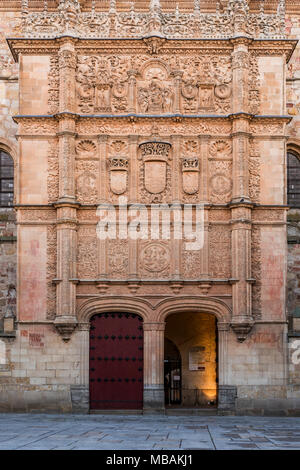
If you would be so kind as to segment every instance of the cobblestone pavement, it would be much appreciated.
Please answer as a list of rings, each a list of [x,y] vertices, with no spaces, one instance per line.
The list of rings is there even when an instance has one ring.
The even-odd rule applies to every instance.
[[[67,450],[71,449],[94,450],[201,450],[268,449],[300,449],[300,418],[248,417],[194,416],[170,416],[96,415],[80,415],[0,414],[0,450]]]

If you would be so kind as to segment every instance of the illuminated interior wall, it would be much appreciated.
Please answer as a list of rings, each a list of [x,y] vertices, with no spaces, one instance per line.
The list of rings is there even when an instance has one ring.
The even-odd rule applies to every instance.
[[[165,336],[170,340],[174,342],[181,354],[182,368],[182,406],[204,406],[215,400],[217,395],[217,355],[216,332],[216,321],[214,315],[195,313],[181,313],[172,315],[167,318]],[[190,370],[193,368],[198,370]]]

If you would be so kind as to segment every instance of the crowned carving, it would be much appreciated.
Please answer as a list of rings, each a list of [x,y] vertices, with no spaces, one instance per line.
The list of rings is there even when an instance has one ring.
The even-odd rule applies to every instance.
[[[193,195],[198,192],[199,188],[199,161],[197,157],[187,157],[182,159],[182,180],[183,184],[182,184],[184,192],[189,195]]]
[[[171,151],[171,144],[163,142],[147,142],[140,144],[140,181],[141,197],[144,202],[150,202],[157,203],[164,202],[169,194],[171,178],[170,171],[170,167],[168,163],[171,157],[170,153]]]
[[[116,156],[109,159],[110,183],[110,189],[114,194],[119,195],[124,194],[127,189],[128,173],[128,169],[129,163],[127,157]]]

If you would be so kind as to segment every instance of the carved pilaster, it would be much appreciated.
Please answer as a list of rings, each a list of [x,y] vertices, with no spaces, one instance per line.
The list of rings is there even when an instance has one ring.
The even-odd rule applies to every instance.
[[[205,203],[209,201],[208,183],[209,177],[208,159],[209,147],[210,136],[208,135],[201,135],[199,136],[200,144],[201,162],[200,171],[200,182],[201,200]]]
[[[57,277],[57,312],[54,324],[58,331],[62,336],[65,341],[68,341],[77,324],[76,313],[76,284],[71,280],[76,278],[76,274],[77,270],[76,265],[77,237],[76,206],[61,203],[57,205]]]
[[[251,267],[251,208],[244,205],[232,206],[232,278],[239,280],[232,285],[233,307],[233,313],[231,325],[236,334],[239,341],[241,342],[245,340],[253,325],[252,310],[252,290]]]
[[[75,80],[76,58],[75,48],[72,41],[67,41],[62,43],[58,54],[59,58],[59,65],[60,93],[60,104],[59,108],[60,112],[75,112]]]
[[[181,89],[181,85],[183,72],[179,70],[175,70],[172,72],[172,76],[174,76],[175,82],[175,91],[174,108],[174,112],[176,113],[180,113],[181,109],[180,103]]]
[[[135,113],[136,111],[136,79],[137,71],[135,70],[129,70],[128,73],[128,85],[129,83],[128,92],[128,109],[129,113]]]
[[[242,115],[233,116],[233,130],[232,134],[233,150],[233,164],[232,169],[233,173],[232,177],[233,181],[232,198],[232,203],[246,202],[250,202],[249,193],[249,120],[249,115],[240,114]]]

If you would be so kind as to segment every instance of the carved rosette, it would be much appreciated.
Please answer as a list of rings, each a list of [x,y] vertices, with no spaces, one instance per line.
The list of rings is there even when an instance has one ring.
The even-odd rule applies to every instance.
[[[140,185],[141,197],[144,202],[158,203],[165,202],[170,191],[171,182],[170,179],[170,170],[169,161],[171,157],[171,144],[164,142],[145,142],[140,145]]]

